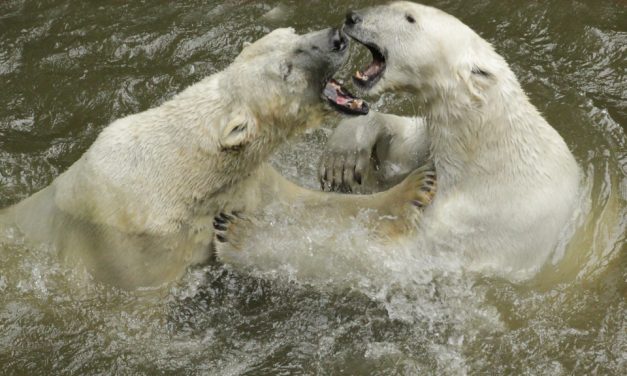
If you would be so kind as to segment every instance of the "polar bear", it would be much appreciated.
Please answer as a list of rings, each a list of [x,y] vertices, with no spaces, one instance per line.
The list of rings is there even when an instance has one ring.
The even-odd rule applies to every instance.
[[[365,91],[376,94],[386,91],[401,91],[412,94],[417,107],[425,110],[413,118],[373,112],[364,118],[343,121],[332,135],[320,164],[319,177],[326,190],[357,189],[371,177],[370,182],[389,184],[429,159],[434,162],[438,176],[438,195],[421,220],[418,247],[439,252],[450,251],[460,255],[465,265],[472,270],[491,270],[516,278],[531,276],[545,261],[558,244],[574,213],[580,189],[580,169],[563,139],[547,122],[530,102],[507,63],[488,43],[455,17],[435,8],[410,2],[396,2],[392,4],[348,12],[343,30],[352,38],[369,49],[373,60],[363,71],[357,71],[352,80]],[[377,160],[377,171],[373,170],[371,160]]]
[[[158,107],[117,120],[104,129],[84,155],[46,188],[3,212],[0,221],[16,225],[31,243],[52,243],[64,259],[84,268],[98,280],[128,289],[159,286],[180,277],[188,266],[203,262],[212,256],[213,226],[221,227],[213,218],[222,211],[249,212],[277,200],[293,206],[295,201],[306,210],[310,205],[314,211],[330,205],[338,216],[348,215],[359,208],[373,208],[392,215],[396,209],[407,214],[407,220],[413,220],[430,198],[421,189],[424,182],[433,178],[429,171],[414,175],[389,193],[358,197],[305,190],[286,180],[264,162],[277,146],[294,134],[308,127],[318,125],[327,110],[321,95],[335,107],[353,114],[367,113],[367,104],[343,91],[337,82],[328,79],[346,61],[348,38],[335,28],[298,36],[292,29],[277,29],[244,49],[229,67],[193,85]]]
[[[355,85],[375,95],[387,90],[405,91],[413,96],[417,108],[424,109],[422,116],[407,117],[371,112],[367,116],[345,120],[330,138],[319,172],[322,185],[327,190],[353,190],[372,176],[386,184],[394,184],[409,172],[429,160],[436,165],[438,193],[412,232],[401,227],[396,234],[405,240],[399,245],[382,244],[382,248],[407,256],[407,262],[430,264],[434,256],[469,271],[492,272],[513,279],[524,279],[534,275],[565,235],[576,209],[580,187],[580,169],[561,136],[550,126],[530,102],[505,60],[484,40],[458,19],[435,8],[408,2],[397,2],[348,13],[344,27],[345,33],[372,51],[373,62],[354,76]],[[327,265],[327,272],[336,267],[335,276],[345,274],[349,267],[357,267],[372,254],[366,243],[362,252],[352,252],[353,261]],[[250,233],[241,221],[235,221],[224,234],[233,238],[237,249],[253,249],[242,238]],[[293,257],[294,268],[307,268],[312,259]],[[385,266],[388,260],[370,258],[370,262]],[[372,173],[370,159],[377,160],[379,170]],[[372,268],[365,263],[364,271],[371,274]],[[394,262],[399,260],[395,254],[389,256]]]

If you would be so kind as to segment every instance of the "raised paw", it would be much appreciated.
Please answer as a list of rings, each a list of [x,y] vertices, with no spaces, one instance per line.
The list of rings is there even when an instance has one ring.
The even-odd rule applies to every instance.
[[[412,204],[418,208],[422,208],[430,204],[434,199],[437,189],[437,182],[435,169],[432,164],[422,167],[410,175],[417,174],[415,183],[421,187],[417,190],[416,199],[412,200]]]
[[[404,236],[415,231],[422,217],[421,214],[424,208],[432,202],[435,196],[437,188],[436,175],[433,165],[429,164],[415,170],[411,173],[399,184],[384,193],[386,197],[379,212],[386,215],[380,217],[374,232],[378,237],[386,239],[392,239]]]
[[[406,177],[396,188],[399,192],[396,192],[403,201],[410,204],[414,207],[421,209],[431,204],[435,196],[437,189],[437,184],[435,168],[432,163],[430,163],[415,170]]]
[[[318,174],[322,190],[328,191],[353,192],[363,183],[371,168],[371,158],[374,148],[381,133],[381,127],[372,121],[374,114],[344,119],[338,126],[330,137],[323,153],[320,163]]]
[[[358,186],[362,184],[362,180],[370,165],[370,154],[366,152],[356,152],[347,154],[333,153],[329,154],[323,157],[319,169],[319,174],[321,189],[325,191],[335,191],[345,193],[351,193]]]

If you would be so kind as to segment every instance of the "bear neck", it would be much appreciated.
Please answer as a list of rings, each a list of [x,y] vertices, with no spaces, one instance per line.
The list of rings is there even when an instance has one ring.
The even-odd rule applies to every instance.
[[[555,137],[556,132],[542,117],[537,110],[529,101],[512,73],[510,77],[506,77],[482,93],[481,100],[463,90],[441,90],[427,105],[427,125],[428,135],[431,141],[431,150],[441,187],[454,187],[460,182],[475,179],[485,179],[486,175],[503,174],[515,175],[517,180],[538,172],[538,166],[547,165],[546,159],[559,159],[569,152],[560,136]],[[545,147],[547,139],[557,139],[561,141],[553,151]]]

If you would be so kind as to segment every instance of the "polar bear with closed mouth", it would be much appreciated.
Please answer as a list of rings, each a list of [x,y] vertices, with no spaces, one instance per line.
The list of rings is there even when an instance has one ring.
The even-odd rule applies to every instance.
[[[580,169],[563,139],[546,121],[530,102],[507,63],[490,44],[456,18],[438,9],[410,2],[395,3],[349,12],[343,29],[346,34],[369,49],[374,60],[354,76],[355,84],[373,95],[388,91],[406,91],[424,112],[414,117],[403,117],[371,111],[368,115],[343,121],[330,138],[320,166],[320,181],[326,190],[356,190],[373,179],[387,187],[396,183],[414,169],[427,163],[434,163],[438,178],[438,193],[413,229],[399,228],[396,235],[410,243],[413,254],[407,257],[420,259],[419,255],[441,255],[471,271],[489,271],[515,279],[527,278],[534,275],[560,243],[575,213],[580,189]],[[356,269],[368,252],[351,252],[353,263],[327,265],[325,273],[341,277],[354,264]],[[250,233],[236,225],[230,237],[237,240],[237,249],[254,249],[241,239]],[[307,267],[311,259],[294,257],[295,269]],[[370,264],[382,265],[381,257],[365,262],[364,270],[371,272]],[[405,244],[397,251],[406,256]],[[376,169],[372,168],[371,160],[377,161]]]
[[[31,243],[48,243],[56,247],[63,258],[88,270],[96,279],[128,289],[157,286],[180,277],[188,266],[206,261],[213,252],[212,241],[225,242],[228,238],[213,231],[224,229],[226,220],[233,218],[231,213],[216,217],[221,212],[252,212],[269,204],[279,202],[288,207],[298,206],[311,212],[331,208],[338,221],[361,209],[371,209],[402,220],[414,221],[431,198],[433,173],[427,170],[415,174],[388,192],[366,196],[351,196],[306,190],[290,183],[264,162],[282,142],[305,128],[319,125],[323,116],[328,110],[320,94],[335,107],[351,114],[367,113],[366,103],[353,97],[329,77],[346,61],[348,38],[335,28],[298,36],[292,29],[277,29],[244,49],[230,66],[192,86],[158,107],[117,120],[104,129],[95,142],[79,160],[43,190],[0,213],[0,222],[16,226]],[[218,249],[218,259],[228,259],[228,252]],[[372,221],[374,230],[379,222]]]
[[[320,166],[320,179],[326,189],[357,189],[370,175],[372,181],[385,184],[393,182],[429,159],[434,162],[438,176],[438,193],[431,206],[427,208],[419,227],[418,248],[441,252],[449,251],[461,255],[465,265],[474,270],[492,270],[515,277],[526,278],[543,264],[559,242],[574,213],[580,187],[580,169],[563,139],[545,120],[529,100],[506,62],[489,43],[456,18],[438,9],[410,2],[396,2],[391,4],[347,13],[344,30],[352,39],[367,47],[372,53],[372,63],[352,77],[356,85],[373,94],[389,91],[402,91],[412,94],[418,108],[424,108],[423,116],[405,117],[372,112],[366,117],[342,122],[331,137]],[[370,158],[379,162],[378,171],[372,169]]]

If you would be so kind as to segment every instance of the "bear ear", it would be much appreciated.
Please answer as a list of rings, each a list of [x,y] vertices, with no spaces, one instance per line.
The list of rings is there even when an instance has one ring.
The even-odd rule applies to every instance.
[[[492,73],[491,73],[485,69],[482,68],[476,65],[473,65],[471,69],[471,73],[475,75],[483,76],[485,78],[490,78],[492,77]]]
[[[495,77],[489,70],[476,64],[463,64],[458,71],[458,77],[464,84],[475,101],[484,101],[484,92],[494,83]]]
[[[275,68],[278,72],[278,74],[281,78],[287,85],[291,93],[302,93],[309,85],[306,77],[302,70],[296,69],[293,62],[287,59],[283,59],[279,64],[277,68]]]
[[[287,81],[293,70],[293,65],[292,61],[284,60],[280,62],[279,67],[279,73],[283,81]]]
[[[221,151],[236,151],[241,149],[253,140],[257,132],[257,124],[253,118],[243,113],[238,113],[229,120],[223,128],[219,142]]]

